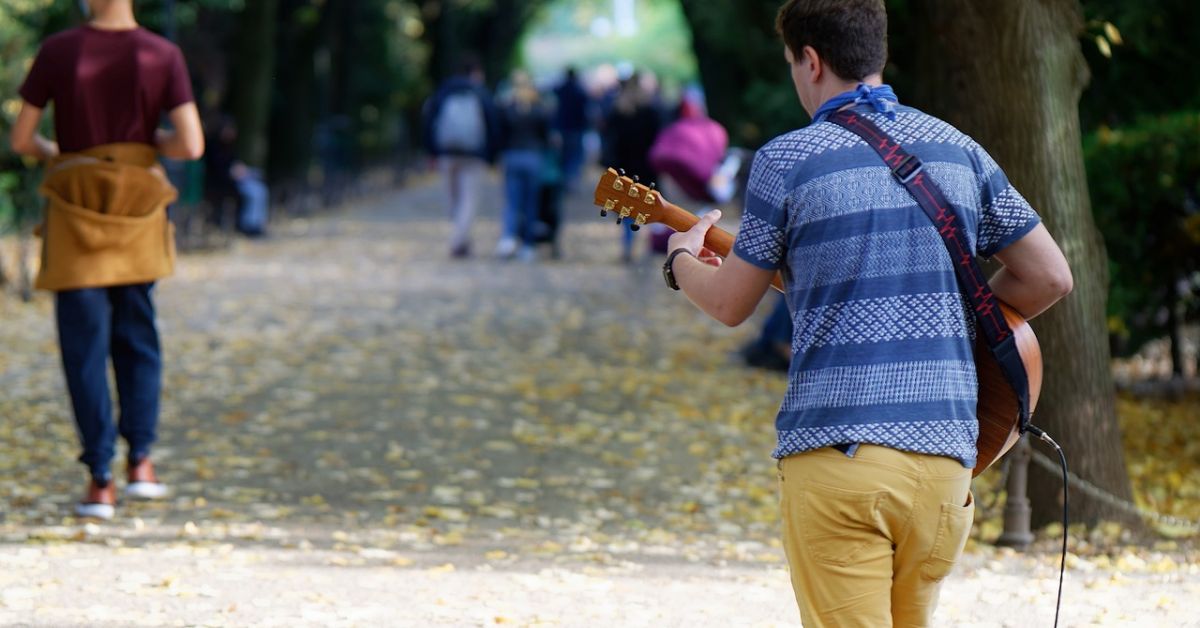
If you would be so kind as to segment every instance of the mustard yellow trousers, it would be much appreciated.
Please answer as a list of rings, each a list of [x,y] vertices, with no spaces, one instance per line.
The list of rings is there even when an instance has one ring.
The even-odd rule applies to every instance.
[[[871,628],[929,626],[937,602],[940,585],[962,553],[970,531],[974,509],[970,488],[971,471],[956,460],[863,444],[852,457],[830,447],[784,458],[778,463],[784,543],[794,589],[804,628],[858,626]]]

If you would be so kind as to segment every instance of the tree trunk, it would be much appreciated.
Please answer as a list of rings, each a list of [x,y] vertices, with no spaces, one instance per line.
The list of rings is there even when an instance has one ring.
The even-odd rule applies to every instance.
[[[316,78],[314,60],[316,53],[320,24],[318,20],[297,19],[302,12],[309,11],[321,15],[304,0],[284,0],[281,11],[277,64],[280,83],[281,102],[276,104],[270,130],[271,146],[276,149],[270,160],[271,180],[293,183],[304,183],[312,160],[312,149],[316,118],[315,94]]]
[[[1105,315],[1108,276],[1105,248],[1092,216],[1082,156],[1078,104],[1089,75],[1078,39],[1084,22],[1078,0],[919,0],[917,23],[928,27],[921,37],[922,104],[978,140],[998,161],[1014,184],[1039,212],[1066,255],[1076,279],[1073,293],[1033,323],[1041,342],[1045,363],[1045,382],[1035,421],[1063,445],[1073,472],[1126,500],[1132,496],[1116,416]],[[1033,465],[1029,479],[1035,526],[1057,521],[1061,510],[1061,477]],[[1103,503],[1072,490],[1071,520],[1093,524],[1102,519],[1130,521],[1128,516]]]
[[[426,26],[423,38],[429,43],[431,50],[429,65],[430,75],[436,85],[445,79],[458,73],[465,54],[472,56],[481,62],[488,82],[493,84],[507,77],[512,67],[517,48],[527,26],[547,0],[493,0],[487,8],[465,8],[454,6],[444,0],[424,0],[421,4],[423,19]]]
[[[1169,336],[1172,377],[1178,379],[1183,377],[1184,365],[1182,352],[1183,344],[1181,305],[1180,294],[1176,278],[1168,282],[1166,306],[1168,310],[1168,319],[1167,323]]]
[[[684,16],[692,30],[693,49],[701,82],[704,89],[710,116],[718,120],[737,120],[742,103],[742,96],[750,78],[741,64],[729,63],[729,51],[722,49],[709,35],[704,13],[714,11],[715,7],[699,0],[684,0],[680,3]],[[732,12],[734,6],[726,6],[726,11]],[[780,71],[780,66],[771,69]]]
[[[237,52],[231,60],[233,64],[233,82],[231,86],[234,113],[238,129],[237,154],[242,161],[251,166],[265,168],[268,156],[268,135],[275,55],[275,37],[278,0],[247,0],[239,20],[239,28],[235,48]]]

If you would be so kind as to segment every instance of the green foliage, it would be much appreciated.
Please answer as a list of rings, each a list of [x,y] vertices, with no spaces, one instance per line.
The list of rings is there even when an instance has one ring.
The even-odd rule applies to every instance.
[[[1080,110],[1083,129],[1094,129],[1103,124],[1115,126],[1129,124],[1141,115],[1200,109],[1200,64],[1195,63],[1200,50],[1195,30],[1200,23],[1200,4],[1194,0],[1082,0],[1088,24],[1083,43],[1083,49],[1092,73],[1092,80],[1081,101]],[[1108,41],[1111,57],[1103,54],[1104,41]],[[1106,28],[1105,22],[1112,24],[1115,30]]]
[[[9,141],[12,126],[22,106],[17,92],[33,60],[42,31],[55,9],[51,0],[11,0],[0,5],[0,233],[25,225],[36,213],[36,201],[34,197],[35,178],[28,172],[22,159],[11,151]]]
[[[1200,112],[1188,112],[1156,117],[1143,117],[1130,126],[1117,129],[1102,128],[1085,139],[1085,152],[1090,190],[1097,224],[1105,239],[1109,255],[1111,280],[1109,311],[1115,332],[1129,340],[1127,350],[1137,350],[1144,341],[1164,335],[1166,322],[1165,309],[1175,302],[1172,293],[1183,283],[1194,308],[1200,270],[1200,130]]]
[[[636,5],[637,32],[627,35],[615,31],[610,19],[612,4],[610,0],[559,0],[543,9],[531,24],[522,46],[523,57],[520,64],[536,76],[553,76],[569,65],[585,68],[628,62],[638,69],[650,70],[667,84],[680,85],[695,81],[697,73],[689,29],[676,0],[646,0]]]
[[[777,134],[803,125],[807,119],[796,97],[783,55],[783,44],[774,31],[774,16],[781,2],[774,0],[748,0],[734,3],[682,0],[681,4],[692,28],[696,52],[712,115],[729,128],[733,143],[754,148]]]
[[[737,2],[713,2],[706,0],[679,0],[692,30],[700,71],[709,99],[711,114],[729,128],[734,143],[753,148],[779,134],[807,124],[808,118],[797,98],[784,57],[783,43],[775,31],[775,16],[783,0],[741,0]],[[892,56],[907,61],[913,46],[913,30],[908,27],[909,10],[906,0],[888,0]],[[920,78],[905,63],[889,65],[884,77],[897,88],[902,99],[910,98],[907,87]]]
[[[398,124],[404,111],[418,108],[430,87],[425,70],[428,60],[428,47],[417,38],[423,32],[417,7],[413,3],[382,0],[371,0],[362,3],[352,31],[354,36],[353,60],[342,70],[348,73],[346,111],[355,120],[356,144],[363,156],[367,158],[384,155],[394,148],[402,132]]]

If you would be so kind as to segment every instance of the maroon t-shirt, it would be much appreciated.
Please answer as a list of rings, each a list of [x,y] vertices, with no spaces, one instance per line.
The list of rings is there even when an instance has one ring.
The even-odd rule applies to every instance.
[[[44,108],[53,100],[56,138],[62,152],[74,152],[109,143],[124,142],[154,144],[154,134],[163,113],[194,100],[185,61],[179,48],[167,40],[144,29],[109,31],[84,26],[55,34],[44,42],[19,93],[24,100],[35,107]]]

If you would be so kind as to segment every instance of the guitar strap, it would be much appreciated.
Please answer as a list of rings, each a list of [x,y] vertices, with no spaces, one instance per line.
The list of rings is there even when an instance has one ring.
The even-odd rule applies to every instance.
[[[962,221],[939,187],[925,174],[921,160],[907,151],[896,141],[869,119],[851,111],[841,111],[830,116],[828,120],[858,135],[880,155],[895,177],[913,197],[937,229],[953,261],[960,288],[973,307],[979,330],[1009,383],[1017,394],[1020,413],[1020,432],[1024,434],[1030,421],[1028,378],[1013,333],[1004,316],[970,245]]]

